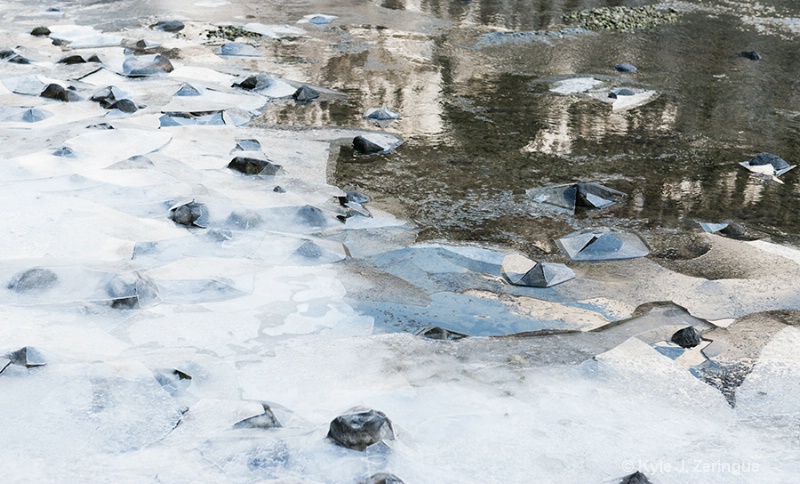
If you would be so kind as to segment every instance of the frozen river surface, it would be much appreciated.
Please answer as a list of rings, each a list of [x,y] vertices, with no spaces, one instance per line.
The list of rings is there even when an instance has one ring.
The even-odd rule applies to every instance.
[[[10,1],[0,5],[0,215],[0,428],[5,436],[2,482],[549,483],[676,483],[793,482],[800,473],[800,264],[797,173],[760,165],[755,174],[739,164],[766,150],[793,162],[800,154],[795,137],[800,109],[789,50],[800,26],[791,2],[684,2],[658,6],[674,16],[668,24],[626,33],[587,31],[563,24],[561,14],[603,6],[604,2],[531,2],[535,8],[499,2],[241,2],[193,1],[46,2]],[[614,70],[622,62],[638,64],[638,74]]]

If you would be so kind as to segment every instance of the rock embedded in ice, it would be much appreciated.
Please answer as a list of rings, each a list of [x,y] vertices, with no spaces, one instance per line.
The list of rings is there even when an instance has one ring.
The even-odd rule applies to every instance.
[[[177,91],[172,95],[181,97],[202,96],[201,92],[196,88],[190,84],[186,83]]]
[[[571,233],[556,240],[557,246],[573,260],[578,261],[592,261],[617,260],[644,257],[649,253],[649,247],[637,235],[606,227],[588,228]]]
[[[174,67],[167,57],[161,54],[150,54],[152,55],[130,56],[125,59],[122,66],[122,70],[123,74],[129,77],[147,77],[164,75],[173,71]]]
[[[365,479],[359,484],[404,484],[404,481],[395,475],[390,473],[376,473]]]
[[[619,484],[652,484],[650,480],[646,476],[646,475],[639,471],[638,471],[626,476],[621,480]]]
[[[382,128],[385,128],[395,120],[400,118],[400,114],[385,107],[370,109],[364,116],[364,117],[373,121]]]
[[[387,150],[385,148],[369,140],[362,136],[356,136],[353,140],[353,149],[359,153],[367,155],[370,154],[376,154],[385,152]]]
[[[77,93],[56,83],[52,83],[47,85],[40,95],[42,97],[67,102],[72,102],[81,101],[82,99]]]
[[[244,156],[237,156],[231,160],[227,166],[228,168],[242,173],[248,175],[266,175],[273,176],[284,172],[281,165],[274,164],[268,160],[261,159]]]
[[[751,51],[742,51],[738,53],[738,56],[748,59],[756,61],[762,60],[762,58],[760,54],[759,54],[755,51],[749,50]]]
[[[325,25],[329,24],[338,17],[333,15],[319,14],[311,14],[305,16],[296,23],[310,23],[316,25]]]
[[[236,145],[233,151],[259,151],[263,148],[260,143],[257,139],[236,139]]]
[[[39,26],[37,27],[33,28],[29,35],[45,37],[49,36],[51,32],[49,28],[45,26]]]
[[[107,109],[112,110],[117,110],[121,112],[130,114],[138,111],[138,107],[134,102],[129,99],[121,99],[108,106]]]
[[[60,59],[58,63],[67,65],[71,65],[87,63],[98,63],[102,62],[97,55],[93,55],[87,58],[81,55],[77,54],[71,54],[73,55],[68,55]]]
[[[238,87],[247,90],[260,90],[269,88],[274,82],[274,78],[268,74],[262,73],[257,73],[259,74],[250,75],[240,82],[232,84],[232,87]]]
[[[564,95],[569,95],[582,93],[599,86],[603,85],[603,81],[589,77],[584,77],[580,78],[574,78],[561,80],[553,83],[549,91]]]
[[[208,212],[205,205],[194,201],[178,204],[170,208],[168,217],[176,223],[188,227],[192,227],[205,228],[208,216]]]
[[[171,395],[174,396],[185,390],[190,386],[192,379],[191,375],[178,369],[163,369],[154,371],[154,377],[165,391]]]
[[[626,73],[634,73],[638,72],[638,69],[633,65],[629,63],[624,62],[622,63],[616,64],[614,67],[616,71]]]
[[[176,20],[170,20],[166,21],[160,21],[150,26],[152,29],[161,31],[174,33],[183,30],[185,26],[183,22]]]
[[[384,440],[394,440],[394,433],[391,422],[385,414],[377,410],[354,408],[347,413],[336,418],[331,422],[327,437],[334,441],[337,445],[357,451],[365,451],[368,447]]]
[[[43,268],[33,268],[19,273],[12,277],[11,281],[7,284],[7,288],[18,293],[36,291],[43,291],[52,288],[58,281],[58,276],[51,270]]]
[[[573,211],[580,206],[595,209],[606,208],[616,203],[618,199],[626,196],[626,194],[597,183],[587,182],[581,182],[572,184],[557,185],[527,190],[527,194],[534,202],[547,204]]]
[[[278,193],[286,193],[286,190],[280,186],[276,186],[273,188],[273,192]]]
[[[295,215],[295,218],[299,223],[313,227],[322,227],[328,224],[328,220],[323,211],[316,207],[309,205],[304,205],[298,209]]]
[[[74,150],[66,146],[64,147],[59,148],[53,152],[53,156],[70,158],[74,158],[75,156]]]
[[[297,102],[301,104],[305,104],[310,102],[315,99],[319,98],[320,96],[319,92],[312,88],[306,85],[303,85],[295,91],[295,92],[292,96]]]
[[[684,348],[692,348],[700,344],[702,340],[700,333],[692,326],[689,326],[674,333],[671,338],[672,342]]]
[[[625,88],[620,88],[622,89],[614,89],[609,92],[608,97],[614,99],[615,99],[619,96],[632,96],[636,94],[635,92],[629,89]]]
[[[567,281],[575,278],[574,272],[563,264],[558,263],[540,262],[533,261],[519,254],[510,254],[504,258],[502,266],[502,272],[505,277],[511,284],[515,285],[544,288],[550,287]]]
[[[154,284],[150,281],[141,277],[139,274],[133,273],[134,274],[116,275],[107,281],[104,288],[105,292],[110,299],[110,306],[115,309],[134,309],[139,307],[143,301],[154,299],[156,295],[156,289]]]
[[[30,346],[26,346],[12,353],[7,356],[11,363],[29,368],[43,366],[47,365],[47,362],[43,355],[36,349]]]
[[[264,411],[263,413],[245,419],[238,422],[233,425],[234,429],[250,428],[255,429],[265,429],[282,428],[282,425],[274,414],[270,406],[266,404],[262,404]]]
[[[103,108],[107,108],[119,100],[127,98],[127,93],[114,86],[108,86],[101,89],[92,94],[90,100],[100,103]]]
[[[468,337],[469,336],[465,334],[449,330],[436,326],[433,327],[425,328],[416,333],[417,335],[428,339],[439,340],[447,340],[449,341],[461,339]]]
[[[743,225],[733,222],[716,223],[702,222],[698,222],[703,230],[708,233],[718,233],[725,236],[733,238],[739,238],[747,236],[747,230]]]
[[[753,172],[769,176],[776,177],[780,176],[796,167],[796,165],[790,165],[784,160],[778,156],[770,153],[760,153],[749,161],[740,163],[740,165]]]
[[[0,59],[5,60],[10,63],[23,64],[29,64],[30,62],[29,60],[11,49],[4,49],[0,51]]]

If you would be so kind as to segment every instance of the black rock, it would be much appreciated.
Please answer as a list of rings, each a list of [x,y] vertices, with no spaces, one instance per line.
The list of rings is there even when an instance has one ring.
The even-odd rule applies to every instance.
[[[385,150],[383,147],[361,136],[356,136],[353,140],[353,147],[356,152],[363,154],[375,154],[384,152]]]
[[[89,129],[95,129],[106,130],[115,129],[113,126],[107,123],[97,123],[99,124],[87,125],[86,128]]]
[[[273,190],[273,192],[278,193],[286,193],[286,190],[280,186],[275,186]]]
[[[749,161],[750,166],[761,166],[769,164],[773,166],[775,170],[782,170],[790,166],[787,162],[778,156],[773,154],[767,153],[761,153],[756,156]]]
[[[248,77],[240,83],[234,83],[231,87],[237,87],[248,90],[258,90],[268,88],[273,82],[272,77],[268,75],[263,73],[259,73]]]
[[[618,484],[652,484],[650,480],[646,477],[647,476],[639,471],[637,471],[625,477]]]
[[[368,447],[379,442],[384,439],[394,439],[394,434],[391,422],[383,412],[369,409],[362,411],[355,409],[348,413],[337,417],[331,423],[327,437],[334,441],[337,445],[354,450],[363,451]]]
[[[248,418],[236,423],[233,427],[234,429],[247,428],[267,429],[278,428],[282,428],[281,424],[275,416],[270,407],[266,404],[262,404],[264,409],[264,413]]]
[[[82,100],[75,92],[58,84],[54,83],[47,85],[40,95],[42,97],[67,102],[73,102]]]
[[[7,62],[18,64],[30,64],[30,61],[26,58],[18,54],[14,53],[14,54],[3,58],[8,61]]]
[[[295,91],[295,92],[292,96],[297,102],[303,104],[308,103],[315,99],[319,98],[320,95],[319,92],[308,86],[304,85]]]
[[[118,100],[124,98],[125,94],[122,90],[114,86],[109,86],[96,91],[90,98],[91,101],[99,102],[102,107],[108,108]]]
[[[702,340],[702,338],[698,331],[692,326],[689,326],[678,331],[672,335],[671,340],[674,343],[684,348],[691,348],[697,346]]]
[[[28,368],[47,365],[47,361],[39,351],[32,347],[24,347],[8,355],[8,359],[14,364],[24,366]]]
[[[464,338],[468,336],[468,335],[444,329],[444,328],[433,326],[435,327],[426,328],[418,332],[417,335],[425,338],[437,340],[456,340]]]
[[[237,156],[228,164],[228,168],[235,170],[248,175],[275,175],[282,171],[282,165],[274,164],[267,160],[260,159],[241,156]]]
[[[137,309],[143,300],[154,296],[156,292],[153,286],[136,274],[131,275],[123,276],[117,275],[105,284],[105,291],[110,298],[110,306],[115,309]]]
[[[127,113],[132,113],[137,112],[138,108],[134,102],[128,99],[120,99],[107,107],[109,110],[116,109],[122,112]]]
[[[40,291],[51,288],[58,280],[57,275],[49,269],[41,268],[34,268],[18,273],[12,277],[11,281],[7,284],[7,288],[15,292]]]
[[[722,228],[719,232],[723,235],[734,238],[739,237],[744,237],[746,234],[746,228],[742,225],[734,222],[730,222],[726,227]]]
[[[756,61],[760,60],[763,58],[755,51],[742,51],[737,54],[741,57]]]
[[[363,480],[361,484],[405,484],[400,478],[393,474],[389,473],[377,473]]]
[[[625,88],[620,88],[622,89],[617,89],[610,91],[608,97],[611,98],[615,99],[620,96],[631,96],[635,94],[635,92],[629,89]]]
[[[177,32],[181,31],[185,27],[184,23],[176,20],[172,20],[168,21],[161,21],[157,23],[150,26],[153,29],[162,31],[167,32]]]
[[[208,214],[205,204],[192,201],[171,208],[168,217],[176,223],[182,225],[189,227],[197,227],[204,228],[205,226],[204,219],[207,218]]]
[[[49,28],[45,26],[38,26],[33,29],[30,33],[30,35],[37,36],[41,36],[45,37],[50,35],[51,32]]]
[[[69,55],[64,57],[58,61],[58,63],[70,65],[85,63],[87,63],[83,56],[76,54],[72,54],[74,55]]]
[[[636,67],[629,63],[620,63],[616,65],[615,64],[615,68],[618,72],[631,73],[635,73],[639,70]]]

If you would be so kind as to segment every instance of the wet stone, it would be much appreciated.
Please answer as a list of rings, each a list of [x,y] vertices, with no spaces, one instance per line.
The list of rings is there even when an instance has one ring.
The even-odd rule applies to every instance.
[[[153,55],[129,56],[123,63],[123,73],[129,77],[141,77],[156,76],[166,74],[172,72],[174,68],[168,58],[160,54]]]
[[[440,327],[435,326],[433,327],[425,328],[416,333],[417,335],[428,339],[439,340],[456,340],[468,337],[468,335],[448,330]]]
[[[283,427],[274,414],[270,407],[266,404],[262,404],[264,409],[264,413],[245,419],[233,425],[234,429],[250,428],[253,429],[264,429],[281,428]]]
[[[205,228],[205,220],[208,215],[206,207],[204,204],[193,201],[175,206],[170,209],[168,218],[177,224],[189,227],[194,227]]]
[[[633,65],[629,63],[619,63],[614,66],[615,70],[619,72],[628,73],[634,73],[638,72],[638,69]]]
[[[67,102],[81,101],[81,97],[77,93],[58,84],[53,83],[48,85],[47,85],[40,95],[42,97]]]
[[[57,283],[58,277],[53,271],[43,268],[33,268],[19,273],[12,277],[11,281],[7,284],[7,288],[18,293],[36,291],[41,291],[49,289]]]
[[[327,437],[332,440],[338,445],[352,450],[363,451],[369,447],[385,439],[394,439],[394,434],[391,422],[383,412],[371,409],[367,410],[353,409],[348,413],[335,418],[331,423]]]
[[[8,355],[8,359],[14,364],[29,368],[41,366],[45,366],[47,362],[43,355],[35,348],[28,346],[20,349]]]
[[[161,21],[154,24],[150,26],[152,29],[161,31],[174,33],[183,30],[185,26],[183,22],[175,20],[169,20],[167,21]]]
[[[107,109],[113,110],[115,109],[125,113],[135,113],[138,109],[137,105],[132,101],[128,99],[120,99],[107,107]]]
[[[29,35],[45,37],[50,35],[51,32],[49,28],[45,26],[39,26],[37,27],[33,28]]]
[[[361,136],[356,136],[353,140],[353,147],[355,151],[361,154],[376,154],[384,152],[385,150],[383,147]]]
[[[741,57],[752,60],[757,61],[762,59],[761,55],[760,55],[755,51],[742,51],[737,54]]]
[[[639,471],[638,471],[626,476],[621,480],[619,484],[652,484],[650,480],[646,476],[646,475]]]
[[[678,331],[672,335],[671,340],[674,343],[684,348],[692,348],[700,344],[702,340],[700,333],[692,326],[689,326]]]
[[[320,95],[319,92],[308,86],[304,85],[295,91],[295,92],[292,96],[298,103],[303,104],[308,103],[315,99],[319,98]]]
[[[376,473],[367,478],[360,483],[363,484],[405,484],[400,478],[393,474],[389,473]]]
[[[238,156],[229,161],[228,168],[242,173],[248,175],[266,175],[273,176],[282,172],[282,166],[280,165],[274,164],[267,160],[260,159],[242,156]]]

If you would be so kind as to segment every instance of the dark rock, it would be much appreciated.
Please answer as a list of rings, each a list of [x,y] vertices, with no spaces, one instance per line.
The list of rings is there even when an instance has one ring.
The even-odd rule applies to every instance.
[[[461,339],[466,337],[468,335],[452,331],[439,327],[431,327],[420,330],[417,335],[425,338],[437,340],[456,340]]]
[[[162,369],[153,373],[155,378],[165,391],[174,396],[183,390],[185,390],[191,383],[192,378],[189,374],[177,369]]]
[[[156,291],[152,284],[142,278],[137,274],[131,274],[124,276],[116,276],[106,283],[105,288],[105,292],[111,298],[110,306],[115,309],[134,309],[139,308],[143,300],[155,297]]]
[[[87,129],[97,129],[106,130],[115,129],[113,126],[107,123],[97,123],[99,124],[95,124],[86,126]]]
[[[238,87],[247,90],[256,90],[265,89],[272,85],[273,81],[272,77],[268,75],[263,73],[259,73],[248,77],[240,83],[234,83],[231,87]]]
[[[636,67],[629,63],[619,63],[614,66],[615,70],[619,72],[630,73],[635,73],[639,71]]]
[[[159,118],[160,126],[164,127],[177,126],[186,126],[190,125],[201,126],[218,126],[225,125],[225,122],[222,111],[213,111],[211,112],[166,112]]]
[[[264,411],[264,413],[248,418],[236,423],[233,427],[234,429],[249,428],[263,429],[282,428],[281,424],[275,416],[268,404],[262,404]]]
[[[363,451],[368,447],[385,439],[394,439],[394,434],[391,422],[382,411],[353,409],[348,413],[335,418],[331,423],[327,437],[334,441],[337,445],[354,450]]]
[[[282,166],[280,165],[274,164],[267,160],[241,156],[237,156],[228,164],[228,168],[235,170],[248,175],[275,175],[282,172]]]
[[[29,60],[24,57],[20,55],[12,49],[4,49],[0,51],[0,59],[6,60],[8,62],[19,64],[30,64]]]
[[[91,101],[99,102],[101,106],[108,109],[112,105],[118,100],[125,98],[126,94],[118,88],[114,86],[109,86],[96,91],[90,98]]]
[[[742,51],[737,54],[741,57],[756,61],[760,60],[763,58],[755,51]]]
[[[286,190],[280,186],[275,186],[273,190],[273,192],[278,193],[286,193]]]
[[[404,484],[404,482],[398,477],[393,474],[389,473],[376,473],[362,481],[361,484]]]
[[[58,61],[58,63],[70,65],[85,63],[87,63],[83,56],[76,54],[72,54],[74,55],[69,55],[62,58]]]
[[[205,205],[194,201],[175,206],[170,209],[168,217],[176,223],[182,225],[189,227],[196,227],[205,228],[205,219],[209,216]]]
[[[54,83],[47,85],[40,95],[42,97],[67,102],[73,102],[82,100],[75,92],[58,84]]]
[[[132,101],[128,99],[120,99],[106,108],[111,110],[116,109],[122,112],[127,113],[135,113],[138,109],[137,105]]]
[[[153,29],[162,31],[167,32],[178,32],[184,29],[185,26],[183,22],[175,20],[168,21],[161,21],[157,23],[150,26]]]
[[[787,162],[778,156],[773,154],[767,153],[761,153],[756,156],[749,161],[750,166],[761,166],[769,164],[773,166],[776,171],[785,169],[790,166]]]
[[[174,96],[182,96],[180,97],[189,96],[198,96],[202,95],[200,91],[194,87],[189,84],[184,84],[179,90],[174,93]]]
[[[361,136],[356,136],[353,140],[353,147],[356,152],[363,154],[375,154],[384,152],[385,150],[383,147]]]
[[[719,232],[725,236],[735,238],[740,237],[744,237],[747,233],[746,229],[743,225],[733,222],[729,222],[726,227],[722,228]]]
[[[234,211],[227,217],[227,224],[236,228],[243,229],[251,229],[260,226],[263,222],[262,218],[257,212],[251,211],[244,211],[238,212]]]
[[[41,353],[37,349],[27,346],[29,347],[24,347],[8,355],[8,359],[14,364],[24,366],[28,368],[42,366],[44,366],[48,363]]]
[[[11,281],[7,284],[7,288],[18,293],[32,291],[42,291],[51,288],[58,280],[57,275],[49,269],[41,268],[34,268],[18,273],[12,277]]]
[[[646,475],[639,471],[637,471],[625,477],[620,481],[620,484],[652,484],[650,480],[646,476]]]
[[[323,249],[317,244],[310,240],[306,240],[302,245],[295,250],[294,254],[310,259],[319,259],[324,253]]]
[[[33,29],[30,33],[30,35],[37,36],[41,36],[45,37],[50,35],[51,32],[49,28],[45,26],[38,26]]]
[[[319,98],[320,95],[319,92],[308,86],[304,85],[295,91],[295,92],[292,96],[298,103],[303,104],[308,103],[315,99]]]
[[[123,63],[123,73],[129,77],[141,77],[156,76],[172,72],[174,68],[168,58],[161,54],[154,55],[132,56],[125,59]]]
[[[692,348],[698,345],[702,340],[702,338],[698,331],[692,326],[689,326],[678,331],[672,335],[671,340],[674,343],[684,348]]]

